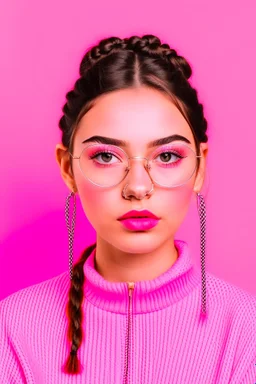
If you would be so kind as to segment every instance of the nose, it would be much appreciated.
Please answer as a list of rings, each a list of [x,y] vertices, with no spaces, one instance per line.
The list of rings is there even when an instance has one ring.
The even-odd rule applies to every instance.
[[[147,158],[137,156],[129,158],[129,162],[128,173],[125,178],[125,184],[129,183],[128,184],[125,191],[126,198],[133,196],[137,198],[137,199],[141,199],[145,196],[147,192],[151,190],[153,181],[149,173],[147,165]]]

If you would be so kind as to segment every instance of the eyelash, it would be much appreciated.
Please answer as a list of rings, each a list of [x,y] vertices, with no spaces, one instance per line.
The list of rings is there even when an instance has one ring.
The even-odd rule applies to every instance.
[[[92,160],[99,156],[100,155],[107,153],[108,153],[116,157],[117,158],[111,151],[105,150],[100,150],[94,154],[89,156]],[[169,154],[174,155],[179,159],[185,158],[176,152],[172,151],[163,151],[165,152],[160,152],[157,156],[157,157],[163,154]],[[176,163],[180,162],[178,161],[174,161],[176,162],[166,163],[162,163],[163,166],[168,167],[177,165]],[[96,163],[101,165],[99,166],[107,167],[112,165],[110,164],[106,164],[98,163]]]

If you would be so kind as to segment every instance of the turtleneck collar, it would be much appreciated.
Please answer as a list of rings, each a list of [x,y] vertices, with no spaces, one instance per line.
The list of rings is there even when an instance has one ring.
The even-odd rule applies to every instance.
[[[151,280],[143,280],[135,282],[133,294],[133,314],[135,314],[151,312],[165,308],[187,296],[201,281],[200,271],[193,263],[188,245],[185,241],[175,239],[174,243],[178,253],[178,257],[172,266],[166,271],[157,277]],[[96,269],[94,265],[96,249],[95,247],[83,265],[83,269],[85,277],[84,290],[85,301],[87,300],[94,305],[104,310],[121,314],[127,314],[129,302],[129,291],[128,282],[110,282],[101,276]]]

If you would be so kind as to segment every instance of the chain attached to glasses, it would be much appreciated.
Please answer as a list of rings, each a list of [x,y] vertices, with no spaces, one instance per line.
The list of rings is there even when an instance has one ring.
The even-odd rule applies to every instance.
[[[67,196],[66,200],[65,211],[65,215],[66,223],[68,231],[69,251],[69,268],[70,278],[72,281],[73,273],[73,249],[74,237],[74,233],[76,214],[76,196],[74,192],[72,192]],[[70,198],[73,197],[73,213],[71,226],[70,228],[69,218],[69,214]]]
[[[205,259],[206,237],[206,209],[205,202],[203,196],[199,193],[197,193],[197,205],[200,221],[200,244],[201,266],[202,288],[202,312],[205,316],[206,312],[206,278],[205,263]]]

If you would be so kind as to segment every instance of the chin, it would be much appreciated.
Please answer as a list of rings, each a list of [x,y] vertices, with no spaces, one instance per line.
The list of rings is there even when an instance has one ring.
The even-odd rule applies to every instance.
[[[152,236],[152,234],[140,232],[136,232],[138,233],[129,233],[129,237],[124,238],[124,236],[120,235],[119,238],[120,242],[119,243],[113,242],[112,245],[121,251],[126,253],[137,254],[149,253],[154,251],[156,249],[161,246],[161,245],[164,241],[164,239],[160,240],[159,236]]]

